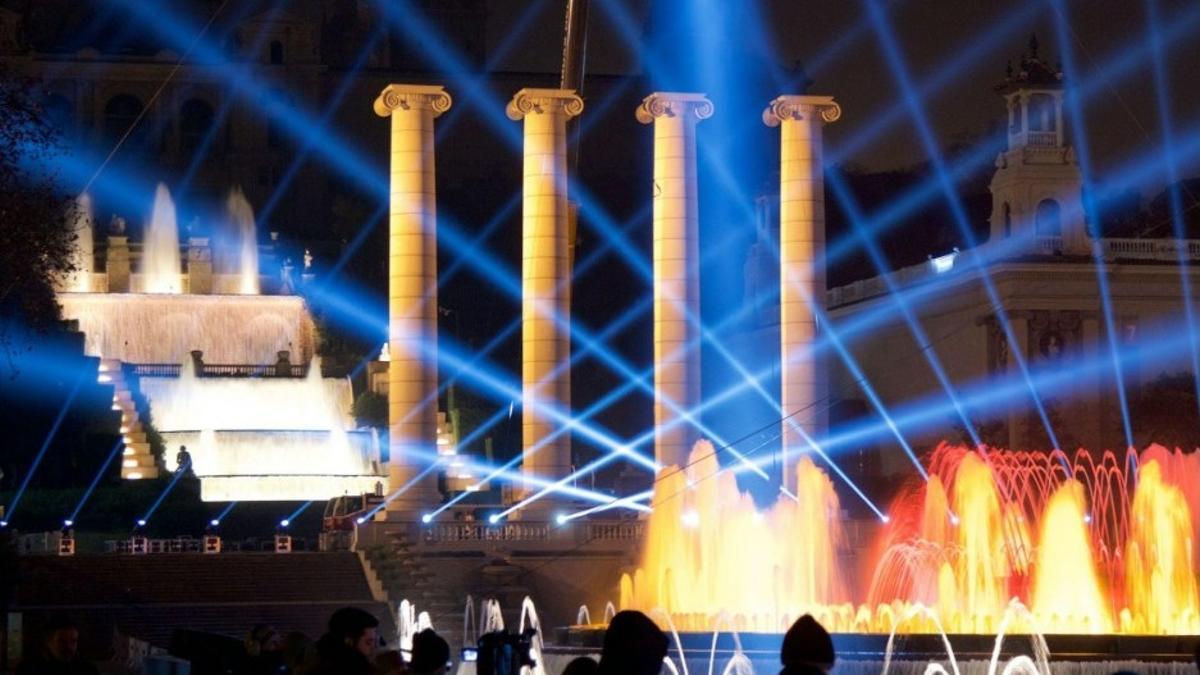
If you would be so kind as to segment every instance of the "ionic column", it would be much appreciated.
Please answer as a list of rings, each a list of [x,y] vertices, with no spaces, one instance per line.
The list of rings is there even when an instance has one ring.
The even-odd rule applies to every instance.
[[[451,97],[439,86],[393,84],[386,87],[373,104],[376,114],[391,118],[389,234],[389,348],[391,356],[388,375],[389,437],[389,495],[414,479],[437,455],[437,271],[434,133],[433,120],[451,107]],[[388,504],[388,514],[406,520],[418,517],[421,510],[440,503],[435,470]]]
[[[800,428],[815,437],[824,429],[826,417],[827,374],[817,358],[815,347],[818,331],[816,316],[824,307],[826,293],[824,255],[824,207],[822,131],[824,123],[837,121],[842,111],[831,97],[790,95],[775,98],[763,112],[763,120],[769,127],[781,126],[780,187],[780,276],[781,406],[786,419],[782,424],[783,486],[794,487],[793,464],[806,445],[800,434]]]
[[[699,288],[698,219],[695,128],[697,122],[713,115],[713,104],[700,93],[659,93],[646,97],[636,111],[638,122],[654,125],[653,244],[654,379],[655,457],[660,465],[682,467],[698,435],[692,425],[681,420],[683,413],[694,410],[700,401]]]
[[[517,92],[505,110],[510,120],[524,120],[522,311],[522,365],[523,469],[524,475],[556,480],[571,472],[571,448],[569,434],[557,433],[564,426],[549,413],[554,409],[567,416],[570,410],[570,369],[565,366],[570,361],[570,285],[568,181],[566,145],[566,120],[583,112],[583,101],[573,90],[525,88]]]

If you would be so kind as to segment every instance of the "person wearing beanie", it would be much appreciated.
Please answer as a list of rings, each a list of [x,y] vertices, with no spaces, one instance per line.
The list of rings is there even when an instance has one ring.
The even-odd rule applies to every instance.
[[[580,656],[569,662],[560,675],[597,675],[599,667],[596,661],[589,657],[585,656]]]
[[[616,614],[609,624],[605,633],[600,661],[597,673],[601,675],[659,675],[668,650],[668,638],[649,617],[639,611],[625,610]]]
[[[431,629],[427,628],[414,635],[412,645],[412,657],[408,667],[414,675],[443,675],[448,672],[450,657],[450,651],[448,643]]]
[[[779,675],[822,675],[831,671],[836,659],[835,652],[830,634],[810,614],[805,614],[792,625],[785,635],[781,650],[781,662],[783,667]]]

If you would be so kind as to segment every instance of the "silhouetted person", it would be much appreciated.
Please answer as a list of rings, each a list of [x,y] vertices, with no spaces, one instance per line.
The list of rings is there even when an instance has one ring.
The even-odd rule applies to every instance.
[[[668,650],[668,641],[666,636],[651,619],[641,612],[627,610],[617,613],[609,624],[605,634],[600,662],[596,673],[603,675],[658,675],[663,667],[663,662]]]
[[[334,612],[329,621],[328,632],[319,639],[316,646],[317,657],[315,666],[303,670],[304,675],[373,675],[372,660],[378,645],[378,619],[366,611],[357,608],[347,607]]]
[[[176,472],[184,475],[185,476],[192,474],[192,459],[190,454],[187,450],[185,445],[181,445],[176,455],[176,461],[177,465]]]
[[[239,675],[272,675],[277,673],[286,672],[281,639],[274,629],[265,624],[257,624],[248,634],[244,641],[246,656],[238,671]]]
[[[785,635],[781,650],[781,660],[783,667],[780,675],[822,675],[832,669],[836,659],[835,652],[830,634],[811,615],[805,614],[792,625]]]
[[[79,633],[78,626],[66,617],[54,617],[46,624],[42,632],[42,641],[39,649],[22,660],[16,671],[16,675],[98,675],[98,670],[94,665],[80,658],[78,653]]]
[[[599,666],[597,662],[590,657],[582,656],[571,660],[564,669],[561,675],[596,675],[599,671]]]
[[[412,651],[412,657],[409,663],[409,670],[415,675],[443,675],[448,672],[448,665],[450,658],[450,651],[448,643],[431,629],[426,628],[413,636]]]

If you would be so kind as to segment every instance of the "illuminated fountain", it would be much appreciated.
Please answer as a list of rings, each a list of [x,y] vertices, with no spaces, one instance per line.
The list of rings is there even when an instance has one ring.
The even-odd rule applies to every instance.
[[[943,444],[929,458],[930,481],[899,496],[873,550],[862,597],[851,597],[846,545],[838,502],[828,477],[805,457],[797,466],[798,501],[783,499],[762,512],[737,487],[732,472],[720,472],[711,446],[703,441],[694,448],[687,470],[664,469],[656,486],[641,568],[621,581],[621,606],[648,612],[664,607],[681,630],[708,631],[724,612],[739,630],[781,632],[802,613],[811,613],[833,631],[858,633],[935,632],[990,634],[997,632],[1014,597],[1031,610],[1007,622],[1009,632],[1178,635],[1200,633],[1200,594],[1197,590],[1196,501],[1200,494],[1200,453],[1187,455],[1155,446],[1121,460],[1111,451],[1100,455],[993,451],[985,454]]]
[[[201,478],[202,498],[207,501],[246,500],[300,500],[371,491],[379,478],[379,440],[373,433],[347,431],[354,425],[349,415],[352,398],[350,382],[343,378],[321,378],[319,360],[313,359],[304,378],[258,377],[198,377],[193,362],[186,360],[178,377],[141,377],[141,385],[168,450],[165,460],[168,470],[176,470],[174,450],[185,444],[191,453],[194,473]]]
[[[165,184],[159,183],[156,189],[151,219],[145,230],[141,272],[142,292],[156,294],[178,294],[182,292],[182,267],[175,205]]]
[[[244,295],[258,295],[260,290],[258,248],[255,219],[253,209],[240,187],[234,187],[230,192],[226,202],[227,214],[238,241],[237,272],[236,277],[237,283],[233,293]]]

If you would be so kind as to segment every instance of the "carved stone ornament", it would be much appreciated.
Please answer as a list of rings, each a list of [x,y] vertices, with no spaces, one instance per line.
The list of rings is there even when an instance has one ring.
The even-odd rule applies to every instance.
[[[517,92],[506,107],[506,115],[513,120],[520,120],[530,114],[542,114],[560,109],[568,119],[580,115],[584,108],[584,103],[574,90],[556,89],[524,88]]]
[[[778,126],[783,120],[801,120],[810,115],[819,114],[824,123],[832,123],[841,118],[841,108],[830,96],[784,95],[776,98],[769,103],[762,115],[764,123],[768,126],[773,127]]]
[[[646,97],[637,108],[635,112],[636,119],[643,124],[649,124],[659,117],[674,117],[684,115],[694,115],[695,119],[700,120],[706,119],[712,116],[714,109],[712,102],[702,94],[691,93],[657,92]]]
[[[393,84],[386,86],[372,106],[376,114],[382,117],[386,117],[396,110],[426,109],[430,111],[435,118],[450,109],[452,103],[452,99],[442,86],[432,85],[418,85]]]

